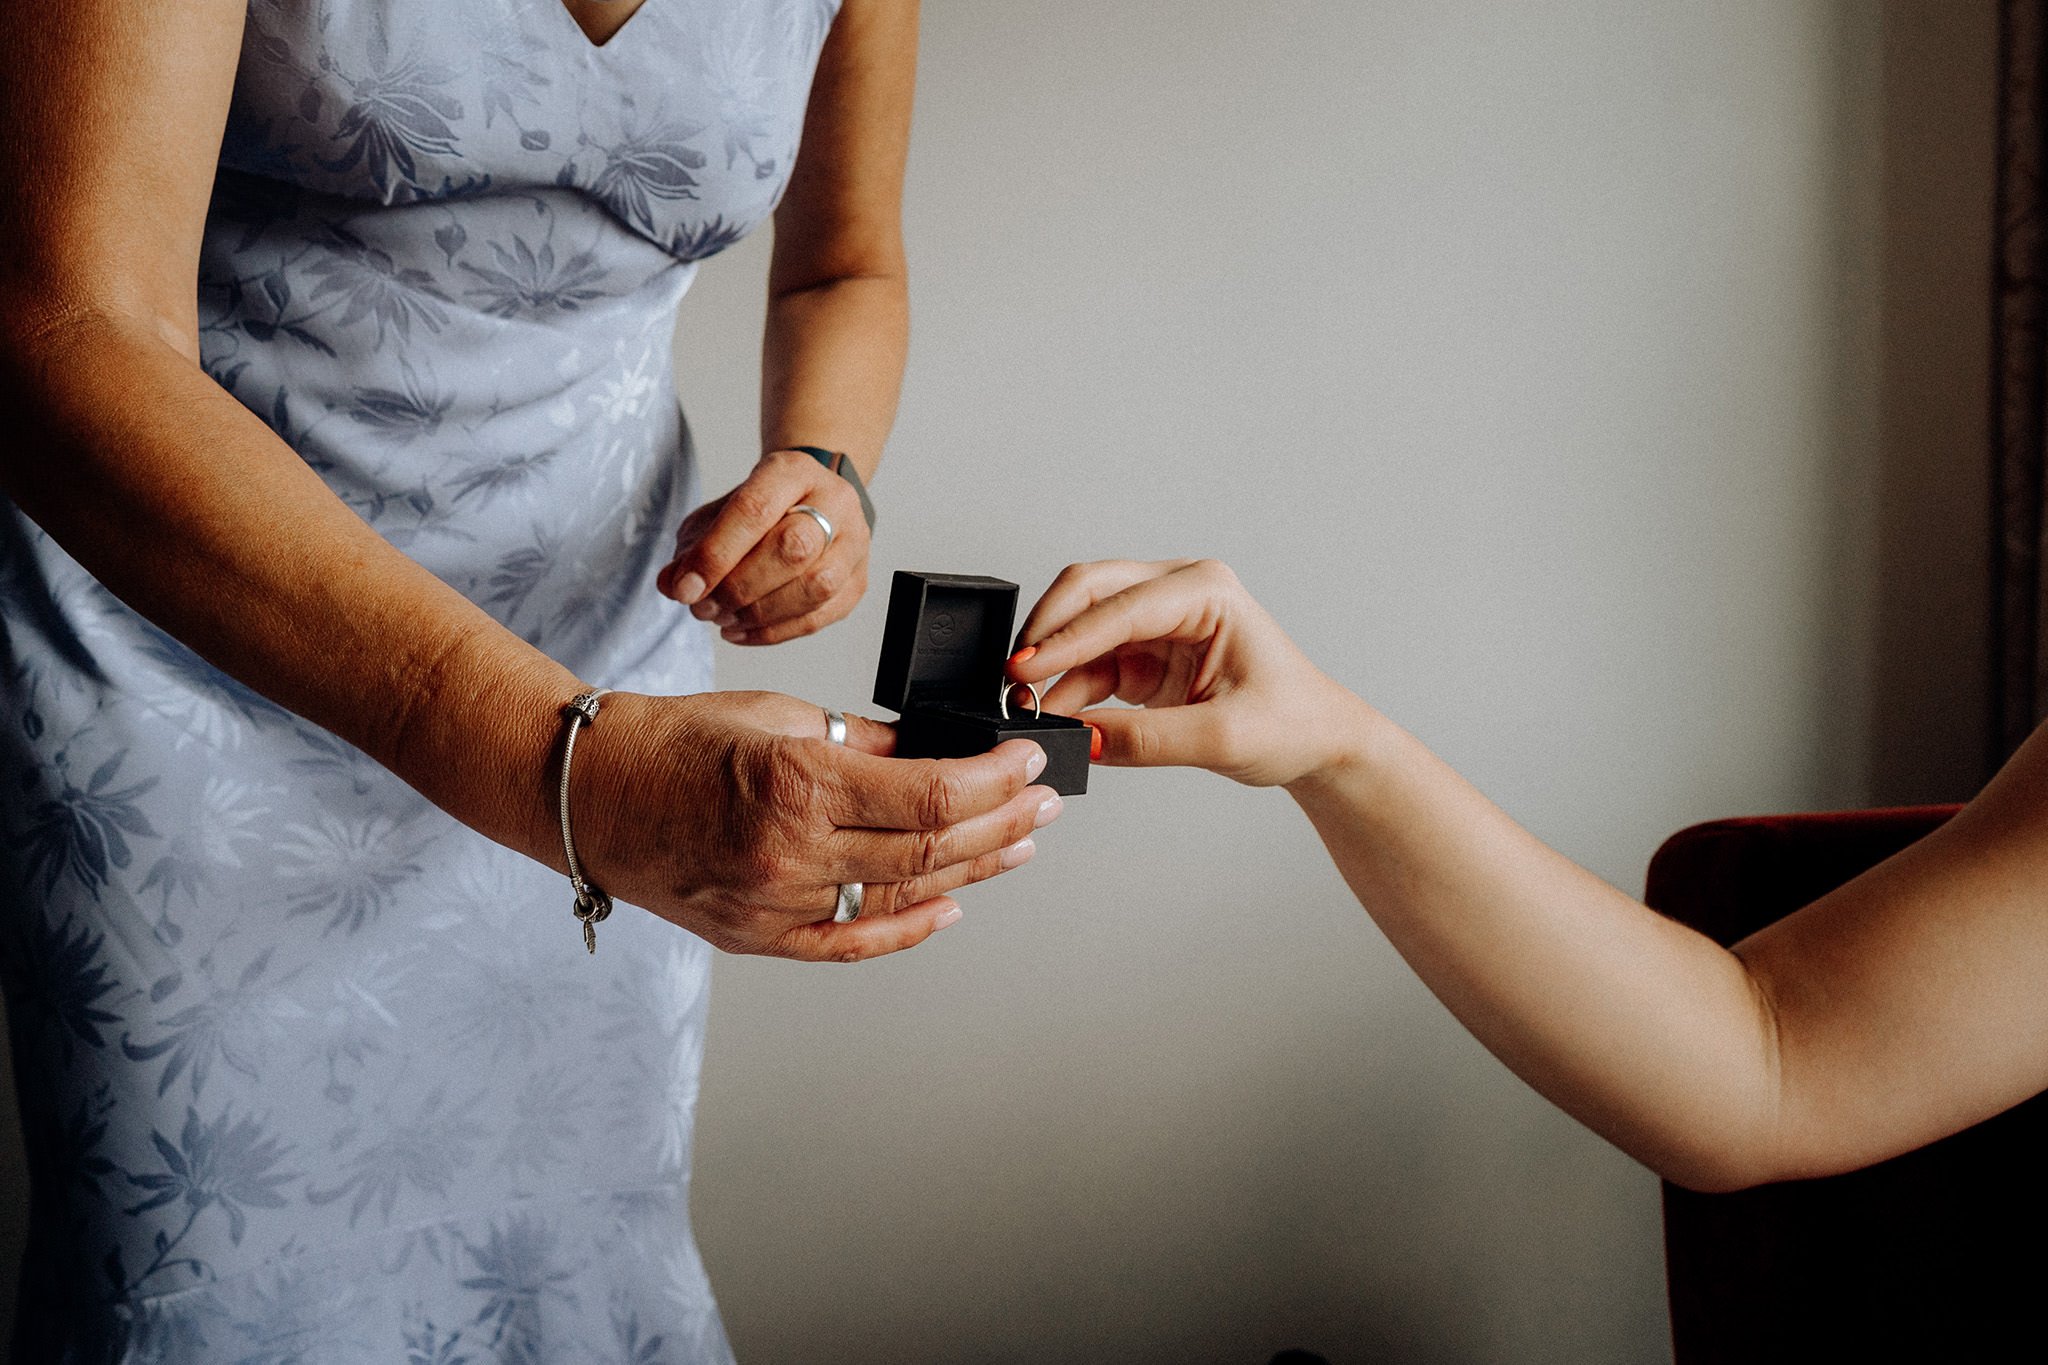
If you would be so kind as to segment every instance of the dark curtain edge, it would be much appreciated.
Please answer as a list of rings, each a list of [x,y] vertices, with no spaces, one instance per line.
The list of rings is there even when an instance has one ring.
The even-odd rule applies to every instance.
[[[1991,355],[1992,496],[1990,730],[1987,756],[1994,771],[2032,731],[2040,718],[2048,669],[2042,653],[2043,576],[2044,427],[2048,427],[2048,351],[2044,351],[2043,273],[2044,62],[2048,62],[2048,45],[2044,45],[2042,0],[1999,0],[1999,81]]]

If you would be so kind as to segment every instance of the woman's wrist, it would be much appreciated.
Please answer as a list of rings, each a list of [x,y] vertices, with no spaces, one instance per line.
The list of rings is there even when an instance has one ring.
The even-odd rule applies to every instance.
[[[845,449],[811,444],[790,443],[773,447],[766,453],[773,454],[786,452],[800,454],[812,459],[829,472],[844,480],[854,492],[867,528],[872,534],[876,523],[876,510],[869,493],[860,466]]]
[[[1325,734],[1317,760],[1304,772],[1283,785],[1303,808],[1343,795],[1355,795],[1393,761],[1393,751],[1403,733],[1375,708],[1350,691],[1331,681],[1332,702],[1316,709]]]
[[[492,840],[558,869],[564,863],[559,828],[556,758],[561,730],[561,706],[586,688],[574,673],[507,632],[488,625],[463,637],[414,682],[404,723],[392,738],[390,753],[373,755],[447,813]]]

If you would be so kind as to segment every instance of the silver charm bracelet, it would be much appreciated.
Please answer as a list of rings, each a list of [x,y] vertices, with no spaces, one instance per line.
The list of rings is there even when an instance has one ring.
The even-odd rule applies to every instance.
[[[570,820],[570,771],[577,735],[582,726],[594,723],[600,709],[599,699],[610,694],[610,689],[597,688],[581,693],[561,708],[565,726],[560,773],[559,811],[568,875],[576,894],[573,909],[574,918],[580,923],[587,952],[594,955],[596,939],[594,926],[608,917],[612,908],[612,898],[584,878],[575,849]]]

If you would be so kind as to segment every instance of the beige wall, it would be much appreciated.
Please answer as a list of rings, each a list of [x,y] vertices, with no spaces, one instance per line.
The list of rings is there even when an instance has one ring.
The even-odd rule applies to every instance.
[[[1994,7],[1982,2],[1670,4],[1405,0],[1177,5],[929,5],[910,205],[917,324],[903,419],[877,494],[884,518],[876,565],[998,573],[1036,590],[1067,559],[1206,552],[1225,556],[1323,663],[1436,745],[1539,833],[1631,889],[1664,834],[1717,814],[1963,795],[1976,775],[1981,718],[1984,353]],[[916,954],[848,973],[722,960],[699,1130],[698,1229],[742,1357],[763,1361],[1243,1361],[1298,1342],[1343,1361],[1643,1362],[1664,1350],[1656,1183],[1542,1104],[1455,1028],[1361,916],[1285,799],[1179,773],[1101,772],[1024,873],[968,898],[964,924]],[[737,478],[750,450],[760,242],[708,270],[684,317],[683,390],[715,478]],[[815,642],[721,658],[725,682],[865,706],[880,627],[880,598]]]
[[[1037,4],[931,4],[910,199],[918,323],[903,422],[881,481],[877,583],[896,567],[1001,573],[1035,590],[1070,558],[1208,552],[1227,557],[1321,662],[1437,746],[1541,835],[1628,888],[1666,832],[1716,814],[1961,795],[1976,773],[1982,718],[1983,396],[1992,41],[1990,0],[1737,0],[1704,6],[1605,0]],[[1664,1350],[1655,1181],[1537,1101],[1454,1026],[1359,913],[1286,800],[1183,773],[1100,772],[1025,872],[968,897],[965,923],[920,952],[850,971],[721,960],[704,1092],[696,1196],[700,1235],[743,1359],[759,1362],[1243,1361],[1301,1343],[1340,1362],[1642,1362]],[[685,310],[681,383],[715,482],[749,462],[763,240],[711,265]],[[724,682],[866,707],[882,596],[817,641],[723,657]]]

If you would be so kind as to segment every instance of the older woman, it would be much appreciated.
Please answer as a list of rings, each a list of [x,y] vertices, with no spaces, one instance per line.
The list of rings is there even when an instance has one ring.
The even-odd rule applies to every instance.
[[[946,765],[889,759],[887,732],[781,696],[709,694],[709,623],[740,644],[775,644],[844,617],[864,588],[868,531],[864,491],[892,422],[907,330],[898,212],[916,39],[911,0],[586,0],[229,0],[169,5],[88,1],[0,15],[0,389],[8,419],[0,541],[5,660],[5,968],[35,1196],[17,1359],[720,1360],[729,1355],[687,1227],[686,1185],[708,947],[845,961],[913,945],[960,914],[946,892],[1028,858],[1031,831],[1058,811],[1029,744]],[[759,463],[742,485],[695,514],[689,440],[667,391],[672,314],[700,260],[737,240],[776,210]]]
[[[1201,766],[1251,785],[1285,787],[1311,820],[1358,898],[1420,977],[1485,1045],[1540,1092],[1666,1178],[1709,1191],[1850,1171],[1963,1129],[2048,1088],[2048,730],[2037,732],[1980,795],[1944,828],[1854,881],[1728,950],[1648,909],[1538,842],[1386,717],[1315,669],[1224,566],[1211,561],[1083,564],[1063,572],[1028,618],[1011,674],[1024,682],[1065,674],[1045,696],[1048,709],[1078,712],[1099,729],[1103,763]],[[1114,695],[1140,708],[1100,707]]]

